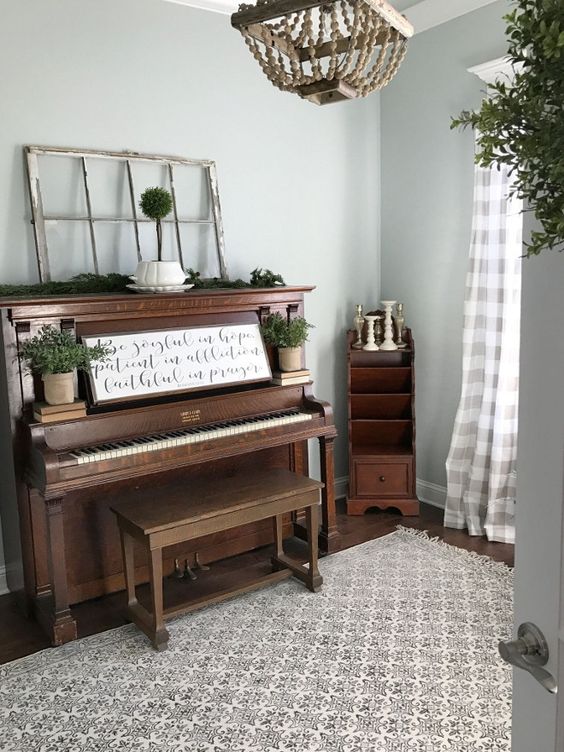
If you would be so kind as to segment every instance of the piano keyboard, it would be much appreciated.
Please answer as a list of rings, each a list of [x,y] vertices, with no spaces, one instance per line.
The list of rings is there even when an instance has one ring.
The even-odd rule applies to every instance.
[[[253,418],[231,420],[194,427],[175,430],[124,441],[118,441],[80,449],[68,453],[80,464],[118,458],[125,456],[170,448],[248,433],[264,428],[268,428],[308,421],[314,417],[312,413],[304,413],[296,409],[292,409]]]

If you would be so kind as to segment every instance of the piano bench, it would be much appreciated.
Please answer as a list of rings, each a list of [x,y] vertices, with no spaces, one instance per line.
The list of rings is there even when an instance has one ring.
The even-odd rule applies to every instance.
[[[318,514],[319,492],[325,484],[283,469],[270,469],[208,480],[192,480],[184,491],[159,506],[157,494],[140,499],[132,492],[128,498],[112,506],[112,511],[116,514],[121,540],[128,605],[127,610],[129,618],[148,636],[156,650],[165,650],[168,644],[169,634],[164,625],[165,620],[293,576],[297,577],[314,593],[320,589],[323,580],[318,569]],[[272,518],[275,550],[272,560],[273,572],[233,589],[222,591],[173,608],[163,609],[163,548],[267,518]],[[286,556],[283,549],[283,515],[305,509],[308,543],[308,567]],[[137,601],[135,586],[134,541],[140,542],[148,554],[151,612]],[[166,488],[160,491],[166,499]]]

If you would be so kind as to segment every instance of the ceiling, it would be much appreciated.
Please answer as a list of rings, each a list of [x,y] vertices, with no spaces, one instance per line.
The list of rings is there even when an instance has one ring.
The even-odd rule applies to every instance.
[[[391,4],[398,10],[405,14],[414,26],[416,33],[424,31],[496,1],[497,0],[422,0],[414,3],[414,0],[391,0]],[[237,8],[240,0],[164,0],[166,1],[226,14],[232,14]]]
[[[391,0],[391,3],[396,10],[403,12],[407,8],[415,4],[413,0],[395,0]],[[450,0],[445,0],[446,3]]]

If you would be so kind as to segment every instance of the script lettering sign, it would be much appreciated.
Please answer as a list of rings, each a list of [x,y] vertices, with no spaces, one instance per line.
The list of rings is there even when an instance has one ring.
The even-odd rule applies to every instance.
[[[232,325],[200,327],[184,329],[114,334],[83,337],[83,343],[89,346],[100,344],[110,348],[111,354],[107,361],[91,364],[90,383],[94,400],[99,403],[159,394],[205,389],[236,383],[265,381],[272,377],[258,323]]]

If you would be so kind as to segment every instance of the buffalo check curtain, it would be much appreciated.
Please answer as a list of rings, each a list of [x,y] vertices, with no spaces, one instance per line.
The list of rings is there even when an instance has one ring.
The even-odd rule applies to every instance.
[[[508,196],[510,181],[506,167],[488,169],[476,166],[475,173],[473,228],[465,295],[463,338],[463,384],[449,454],[447,460],[447,496],[444,522],[446,527],[467,529],[470,535],[486,535],[491,541],[514,542],[518,393],[522,231],[521,201]]]

